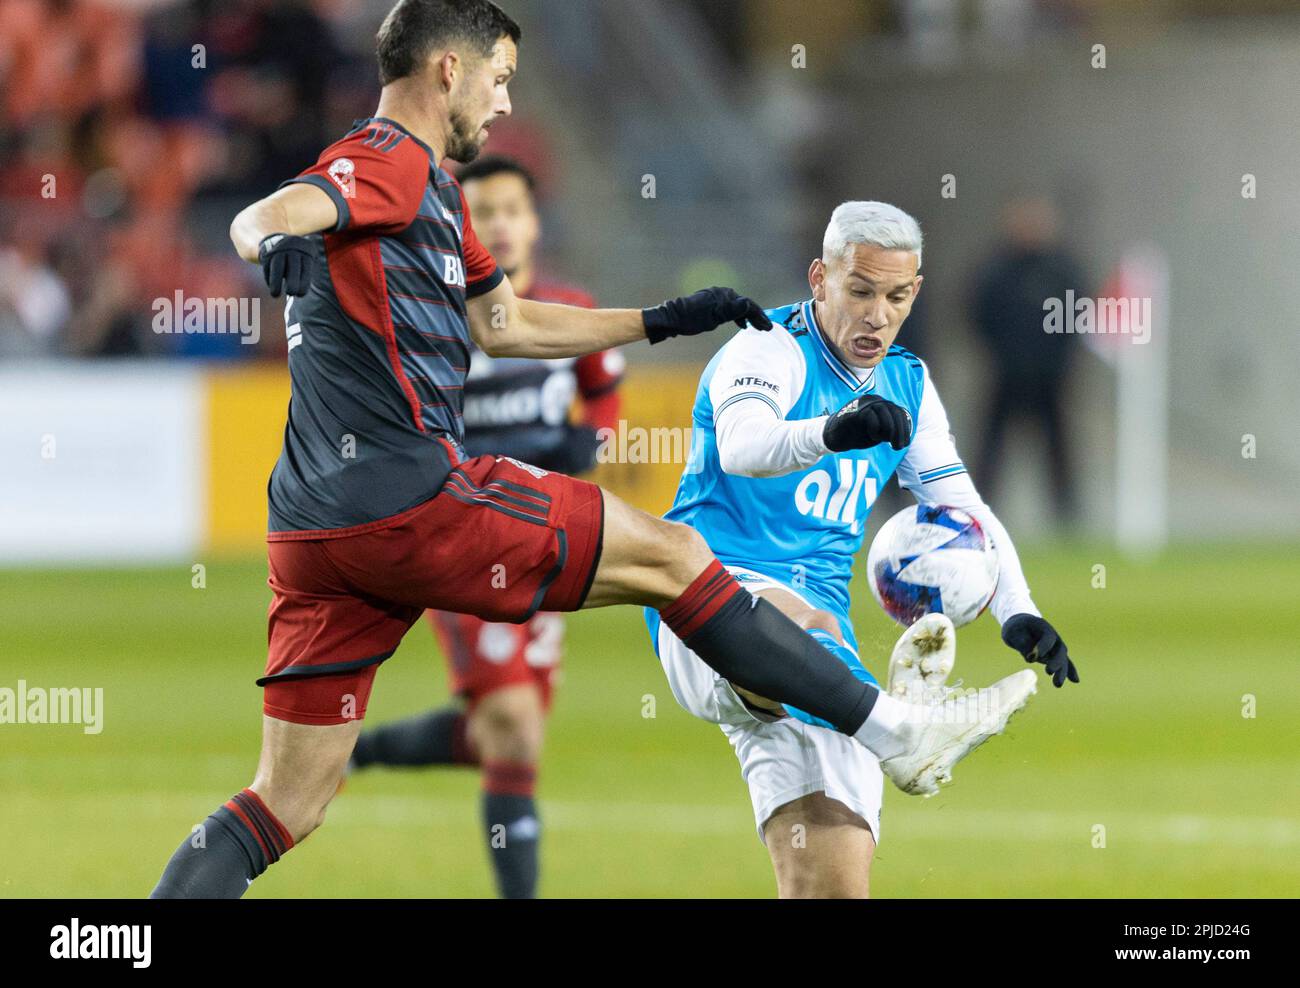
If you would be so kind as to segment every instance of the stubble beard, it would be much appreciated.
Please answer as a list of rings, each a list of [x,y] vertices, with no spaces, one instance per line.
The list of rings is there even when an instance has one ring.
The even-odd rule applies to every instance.
[[[463,164],[468,164],[478,157],[483,147],[476,139],[479,128],[468,123],[464,115],[454,111],[451,116],[452,129],[449,135],[445,152],[446,156]]]

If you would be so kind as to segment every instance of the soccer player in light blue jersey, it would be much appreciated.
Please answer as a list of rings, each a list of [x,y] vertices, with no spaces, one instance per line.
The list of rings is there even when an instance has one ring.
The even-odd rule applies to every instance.
[[[922,503],[958,506],[976,518],[997,544],[1001,573],[991,608],[1006,641],[1029,661],[1043,662],[1057,687],[1079,679],[1064,643],[1035,607],[1009,534],[981,499],[956,451],[945,411],[924,362],[894,342],[921,286],[922,235],[916,220],[893,205],[849,201],[833,211],[820,256],[810,266],[811,299],[767,311],[776,328],[766,333],[744,328],[719,351],[702,375],[693,411],[693,448],[668,517],[699,530],[720,561],[757,596],[766,598],[834,652],[866,683],[876,679],[861,661],[849,615],[849,580],[873,502],[893,474]],[[718,723],[734,747],[750,792],[760,837],[768,847],[781,897],[866,896],[879,825],[884,774],[910,792],[931,793],[950,778],[951,764],[970,747],[917,773],[917,764],[905,769],[807,714],[732,686],[686,647],[652,609],[646,612],[651,637],[679,704],[694,715]],[[935,709],[960,702],[944,685],[955,648],[951,622],[930,614],[903,635],[891,658],[889,687],[928,685]],[[999,710],[979,740],[997,732],[1035,689],[1027,669],[988,689]]]

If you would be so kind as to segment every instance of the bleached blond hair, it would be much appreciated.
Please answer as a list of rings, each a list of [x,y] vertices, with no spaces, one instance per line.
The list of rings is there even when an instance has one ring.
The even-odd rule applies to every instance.
[[[887,249],[911,251],[917,255],[918,270],[921,263],[923,237],[919,224],[914,217],[893,205],[875,201],[849,201],[843,203],[833,211],[823,239],[823,260],[847,256],[853,244],[867,244]]]

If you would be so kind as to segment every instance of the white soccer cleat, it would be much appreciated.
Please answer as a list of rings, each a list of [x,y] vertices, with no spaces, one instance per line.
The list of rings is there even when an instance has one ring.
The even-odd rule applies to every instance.
[[[923,616],[905,630],[894,647],[888,668],[887,695],[915,703],[930,702],[946,699],[948,691],[945,687],[955,662],[956,641],[954,624],[947,616],[935,612]]]
[[[991,737],[1002,732],[1011,716],[1023,707],[1037,690],[1036,675],[1033,669],[1023,669],[979,691],[972,690],[940,702],[908,705],[913,709],[902,730],[911,734],[912,743],[906,752],[881,762],[882,770],[898,788],[910,794],[930,796],[938,792],[941,785],[949,783],[954,765]]]

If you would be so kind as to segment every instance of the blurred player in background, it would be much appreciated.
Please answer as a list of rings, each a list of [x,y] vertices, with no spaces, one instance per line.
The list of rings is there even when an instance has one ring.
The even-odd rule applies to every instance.
[[[750,593],[769,600],[843,661],[864,683],[877,683],[860,659],[849,612],[851,571],[876,496],[894,474],[919,503],[958,506],[976,518],[998,547],[999,576],[990,608],[1001,625],[1004,641],[1030,661],[1043,662],[1057,687],[1079,678],[1063,641],[1035,607],[1010,536],[978,494],[953,444],[946,413],[923,361],[894,342],[921,286],[922,230],[913,218],[895,206],[876,202],[849,202],[835,209],[809,276],[812,299],[768,311],[776,327],[766,334],[744,329],[721,349],[703,372],[691,423],[699,436],[667,518],[693,525]],[[918,785],[909,788],[898,775],[907,760],[885,759],[826,727],[827,722],[733,686],[697,658],[653,610],[646,610],[649,632],[677,700],[689,713],[720,725],[734,749],[750,791],[758,832],[768,849],[781,897],[865,897],[879,826],[884,774],[908,791],[931,794],[948,779],[954,758],[927,760]],[[957,727],[970,716],[969,699],[950,695],[945,683],[954,659],[953,624],[941,614],[928,614],[902,634],[890,662],[888,688],[892,695],[920,694]],[[1023,669],[980,692],[976,704],[996,732],[1034,691],[1034,674]]]
[[[544,729],[562,654],[564,623],[559,613],[540,612],[524,624],[492,622],[467,614],[433,610],[427,613],[447,659],[452,692],[461,702],[361,733],[351,767],[452,765],[481,766],[483,823],[499,892],[505,898],[530,898],[536,895],[540,825],[535,803],[535,787]],[[582,474],[595,467],[599,429],[617,427],[624,360],[619,351],[609,350],[573,359],[492,358],[474,347],[464,393],[465,447],[469,456],[504,454],[557,473]],[[536,249],[541,233],[533,175],[519,163],[503,157],[482,157],[461,169],[458,174],[477,233],[510,279],[518,297],[592,308],[595,300],[579,289],[537,279]],[[581,398],[581,423],[572,425],[568,416],[576,393]]]

